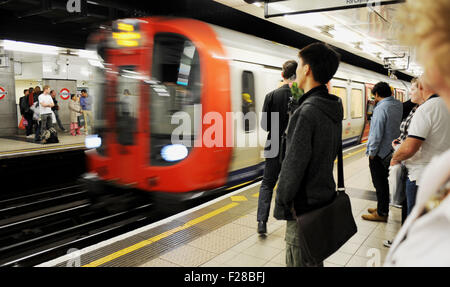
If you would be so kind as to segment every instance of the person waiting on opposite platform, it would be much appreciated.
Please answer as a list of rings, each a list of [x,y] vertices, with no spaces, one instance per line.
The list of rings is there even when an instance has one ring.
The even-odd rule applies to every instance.
[[[79,97],[75,94],[71,94],[71,99],[69,104],[70,114],[71,123],[70,130],[72,136],[81,135],[80,128],[78,121],[79,117],[80,117],[82,112],[81,107],[79,103]]]
[[[24,92],[24,96],[20,98],[19,102],[20,110],[21,113],[26,120],[27,121],[26,130],[26,136],[28,137],[32,137],[33,119],[33,112],[30,108],[32,104],[32,102],[30,106],[29,102],[29,98],[30,90],[25,88]]]
[[[59,109],[58,102],[56,99],[56,92],[55,90],[51,90],[50,94],[52,98],[54,103],[54,107],[52,107],[52,110],[55,116],[57,123],[58,126],[62,132],[66,132],[66,130],[63,126],[59,116]]]
[[[39,109],[41,122],[40,135],[42,136],[44,133],[44,131],[50,129],[52,126],[52,112],[51,108],[54,107],[54,103],[52,98],[50,95],[50,87],[47,85],[43,87],[43,93],[38,97],[39,105]]]
[[[378,82],[371,91],[375,98],[376,105],[372,116],[366,154],[369,156],[369,165],[373,184],[376,190],[377,202],[377,208],[368,208],[369,214],[362,215],[363,220],[387,222],[388,219],[390,199],[388,178],[389,174],[389,166],[393,151],[392,145],[392,141],[400,136],[400,127],[402,119],[403,107],[402,103],[392,97],[392,91],[388,83],[382,82]]]
[[[80,103],[85,123],[85,134],[88,135],[90,130],[91,134],[93,131],[94,125],[92,112],[92,108],[93,100],[91,95],[90,97],[85,89],[84,88],[81,92],[81,96]]]
[[[259,194],[257,217],[258,225],[257,232],[264,235],[267,231],[267,223],[270,211],[270,205],[272,200],[273,190],[276,184],[281,168],[280,155],[281,137],[287,126],[289,120],[288,111],[288,106],[289,100],[292,95],[290,88],[296,77],[297,61],[291,60],[284,63],[281,75],[283,79],[282,86],[266,95],[263,107],[263,114],[261,122],[262,127],[268,134],[265,150],[265,155],[266,159],[265,164],[264,174]],[[278,114],[278,118],[272,119],[272,116]]]

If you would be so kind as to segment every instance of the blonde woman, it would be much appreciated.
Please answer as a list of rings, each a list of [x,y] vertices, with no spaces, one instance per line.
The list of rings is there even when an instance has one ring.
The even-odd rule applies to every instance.
[[[416,205],[395,239],[386,260],[385,266],[450,266],[450,159],[450,149],[436,157],[425,169],[421,178],[422,184],[417,193]],[[450,113],[450,22],[447,17],[450,13],[450,0],[408,0],[399,11],[399,19],[402,25],[401,40],[406,44],[416,47],[419,61],[424,65],[425,74],[423,79],[445,102]],[[450,122],[446,124],[450,127]]]

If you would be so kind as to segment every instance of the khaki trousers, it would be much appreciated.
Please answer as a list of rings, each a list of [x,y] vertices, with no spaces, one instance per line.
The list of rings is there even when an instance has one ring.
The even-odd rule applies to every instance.
[[[88,134],[89,132],[88,128],[90,127],[90,133],[92,133],[93,132],[94,124],[93,118],[92,111],[86,110],[84,110],[82,111],[85,122],[85,133]],[[89,119],[89,124],[88,121],[88,117]]]
[[[323,262],[317,265],[312,265],[306,262],[304,256],[302,256],[302,252],[300,244],[300,240],[298,236],[298,228],[296,220],[288,220],[287,223],[285,238],[286,244],[286,267],[323,267]]]

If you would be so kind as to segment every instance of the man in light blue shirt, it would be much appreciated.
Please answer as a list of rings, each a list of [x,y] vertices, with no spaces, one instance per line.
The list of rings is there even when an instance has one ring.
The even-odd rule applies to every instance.
[[[94,127],[94,125],[92,111],[92,102],[93,104],[92,96],[89,96],[86,90],[84,88],[81,92],[80,105],[81,106],[84,119],[85,129],[85,134],[88,135],[89,127],[91,131],[92,134]],[[89,120],[89,125],[88,123]]]
[[[389,85],[385,82],[381,82],[376,84],[372,90],[374,96],[377,103],[372,116],[366,154],[369,156],[369,165],[371,173],[372,181],[376,190],[378,204],[376,209],[369,208],[369,214],[361,216],[364,220],[387,222],[389,210],[389,185],[388,181],[390,160],[391,160],[393,150],[392,145],[392,141],[400,136],[400,125],[402,120],[403,106],[401,102],[392,97],[392,91]]]

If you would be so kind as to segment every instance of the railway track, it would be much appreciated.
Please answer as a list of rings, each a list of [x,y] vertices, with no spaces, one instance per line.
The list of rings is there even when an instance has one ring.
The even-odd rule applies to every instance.
[[[0,200],[0,266],[32,266],[50,259],[66,254],[70,248],[82,248],[149,223],[155,218],[155,209],[149,199],[139,195],[130,193],[110,192],[102,194],[90,194],[83,184],[73,184],[66,187],[52,189],[31,194],[22,195],[12,198]]]

